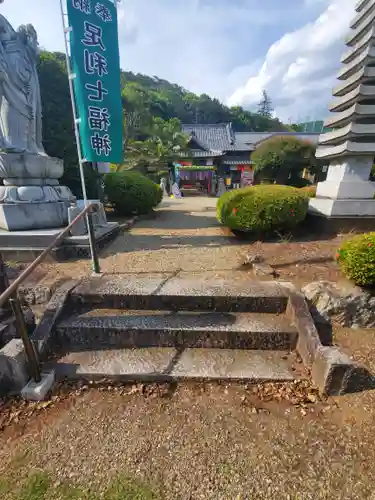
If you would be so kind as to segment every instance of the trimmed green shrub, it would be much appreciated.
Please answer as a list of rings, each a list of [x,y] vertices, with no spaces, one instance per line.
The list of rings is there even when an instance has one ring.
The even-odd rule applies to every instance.
[[[375,232],[359,235],[345,241],[336,254],[336,258],[342,270],[347,277],[352,280],[358,285],[365,286],[375,285]]]
[[[115,210],[121,215],[126,215],[145,214],[149,212],[161,202],[162,198],[162,192],[159,186],[138,172],[125,171],[113,172],[106,175],[104,179],[105,185],[105,194]]]
[[[222,209],[222,217],[223,223],[232,230],[259,233],[267,233],[276,230],[292,229],[304,220],[307,214],[308,206],[308,196],[300,189],[288,186],[274,185],[258,185],[247,189],[241,190],[225,204]]]
[[[250,189],[252,189],[248,187],[245,188],[237,189],[225,192],[222,196],[218,199],[216,209],[217,221],[218,219],[219,223],[223,223],[222,216],[222,212],[224,207],[232,198],[236,196],[240,193],[244,192]]]
[[[315,198],[316,196],[317,187],[315,186],[307,186],[302,188],[301,187],[301,192],[302,191],[310,198]]]

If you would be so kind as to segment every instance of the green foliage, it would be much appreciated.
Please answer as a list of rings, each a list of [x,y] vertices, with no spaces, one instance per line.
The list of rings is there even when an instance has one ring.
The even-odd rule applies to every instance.
[[[224,122],[232,122],[235,131],[285,131],[289,129],[279,121],[279,120],[248,111],[239,106],[230,108],[224,105],[217,99],[209,97],[207,94],[197,95],[188,91],[177,85],[156,77],[150,77],[130,72],[122,72],[122,94],[127,125],[130,131],[129,137],[138,140],[143,140],[142,132],[148,125],[153,117],[157,117],[167,120],[171,118],[176,118],[182,123],[195,123],[208,124]]]
[[[223,206],[221,214],[223,223],[228,227],[233,230],[252,232],[259,234],[267,233],[276,230],[292,229],[304,220],[307,214],[308,206],[308,198],[302,190],[293,187],[274,185],[258,185],[246,189],[238,190],[237,195],[230,198]]]
[[[120,172],[113,172],[106,175],[104,179],[105,185],[105,193],[109,201],[120,215],[147,214],[161,202],[162,198],[162,192],[159,186],[153,182],[148,178],[137,172],[126,171]]]
[[[205,94],[199,96],[187,91],[181,87],[161,79],[122,71],[122,100],[124,111],[124,148],[126,164],[118,169],[135,168],[147,174],[149,166],[165,169],[167,164],[175,159],[178,149],[182,150],[186,145],[186,137],[181,132],[181,123],[209,123],[232,122],[235,131],[278,131],[289,130],[279,120],[247,111],[240,107],[230,108]],[[63,159],[65,171],[61,182],[70,187],[75,195],[82,196],[68,79],[64,54],[42,51],[38,69],[41,91],[43,114],[43,132],[44,146],[48,155]],[[96,179],[89,164],[84,171],[88,187],[89,196],[96,196]]]
[[[375,232],[356,236],[344,242],[338,251],[336,257],[344,274],[358,285],[365,286],[375,285]]]
[[[180,122],[174,118],[166,121],[160,118],[153,118],[147,132],[148,136],[146,140],[142,141],[137,141],[129,140],[125,154],[126,162],[124,166],[130,168],[141,170],[146,174],[149,169],[161,169],[165,170],[168,165],[170,165],[179,158],[181,153],[187,150],[189,138],[186,134],[182,133]]]
[[[274,136],[264,141],[263,141],[252,155],[252,160],[255,165],[255,170],[260,178],[264,177],[275,180],[277,184],[284,184],[295,185],[301,188],[301,174],[304,168],[309,168],[316,164],[315,155],[315,146],[311,143],[307,141],[303,141],[293,136]]]

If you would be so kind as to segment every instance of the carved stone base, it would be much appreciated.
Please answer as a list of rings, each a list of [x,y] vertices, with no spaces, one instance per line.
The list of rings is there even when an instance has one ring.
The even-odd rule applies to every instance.
[[[21,186],[28,186],[33,185],[38,186],[58,184],[58,180],[63,174],[64,169],[62,160],[56,158],[52,158],[46,155],[23,153],[0,153],[0,176],[4,181],[4,185]]]
[[[23,203],[0,203],[0,228],[9,231],[16,231],[36,229],[45,229],[62,227],[67,225],[68,221],[68,212],[69,202],[56,201],[55,202]]]
[[[29,185],[21,186],[0,186],[0,203],[29,203],[33,202],[38,203],[45,202],[43,203],[62,201],[69,203],[74,201],[76,199],[68,187],[59,185],[56,180],[57,185],[51,186],[52,185],[46,186]]]

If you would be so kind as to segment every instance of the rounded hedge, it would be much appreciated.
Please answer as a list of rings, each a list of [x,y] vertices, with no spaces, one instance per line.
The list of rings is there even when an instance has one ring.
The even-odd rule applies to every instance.
[[[236,196],[240,193],[244,192],[250,189],[252,189],[248,187],[245,188],[237,189],[230,191],[225,192],[222,196],[218,199],[216,209],[217,220],[221,223],[223,223],[222,212],[224,207],[232,198]]]
[[[317,186],[305,186],[307,187],[299,188],[310,198],[316,198]]]
[[[336,254],[336,258],[339,263],[341,268],[346,276],[360,286],[368,286],[375,285],[375,232],[356,236],[344,242]]]
[[[276,185],[259,185],[237,191],[237,194],[224,203],[221,211],[223,224],[233,230],[260,233],[265,233],[277,230],[292,229],[304,220],[307,214],[309,197],[300,189],[288,186]]]
[[[162,198],[162,191],[159,186],[143,175],[138,172],[126,171],[116,172],[107,174],[104,179],[105,187],[105,193],[109,201],[117,212],[122,215],[126,215],[145,214],[149,212],[161,202]]]

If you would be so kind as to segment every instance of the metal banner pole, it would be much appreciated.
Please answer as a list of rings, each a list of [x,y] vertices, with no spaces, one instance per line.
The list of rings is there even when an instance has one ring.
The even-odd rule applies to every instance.
[[[79,127],[80,120],[78,116],[73,83],[73,79],[77,76],[72,73],[70,60],[68,36],[72,29],[66,23],[67,14],[64,11],[64,0],[60,0],[61,13],[64,35],[66,61],[69,84],[73,115],[75,135],[76,141],[82,190],[85,207],[89,205],[87,194],[84,172],[84,166],[85,160],[82,156]],[[86,214],[86,221],[88,232],[89,241],[93,272],[98,274],[101,272],[96,250],[95,235],[92,222],[92,216],[91,212]]]

